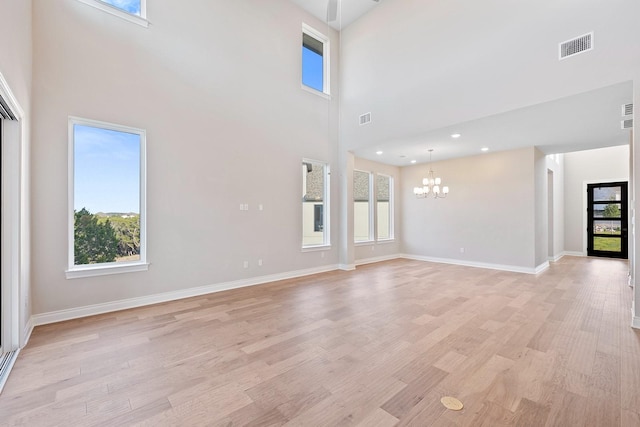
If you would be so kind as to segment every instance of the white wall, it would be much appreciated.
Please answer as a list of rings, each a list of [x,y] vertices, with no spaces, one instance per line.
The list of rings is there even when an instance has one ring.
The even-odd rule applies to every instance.
[[[564,248],[567,253],[579,255],[586,255],[586,224],[585,220],[586,198],[586,183],[625,181],[629,180],[629,145],[568,153],[564,154],[564,172],[565,218],[564,222],[565,234]]]
[[[552,193],[549,211],[551,234],[548,254],[549,260],[556,260],[563,256],[565,235],[564,229],[565,223],[564,218],[564,211],[565,207],[564,198],[564,154],[558,154],[553,156],[547,156],[546,163],[547,171],[551,173],[552,182],[550,184]]]
[[[427,171],[426,165],[418,165],[402,168],[401,175],[402,232],[401,236],[403,252],[411,256],[442,259],[462,263],[511,268],[515,270],[533,271],[537,265],[536,259],[534,147],[432,163],[434,171],[450,189],[450,193],[446,199],[417,199],[413,193],[413,187],[420,184]]]
[[[287,0],[265,2],[193,0],[186,7],[180,2],[148,2],[148,30],[73,0],[34,0],[33,7],[34,30],[33,131],[33,260],[34,312],[38,314],[261,276],[338,265],[338,226],[331,227],[332,250],[320,252],[301,252],[302,217],[300,164],[303,157],[338,164],[337,120],[338,78],[332,79],[333,101],[301,89],[301,29],[304,22],[325,33],[328,28]],[[65,279],[67,244],[67,118],[71,115],[142,128],[147,131],[148,272],[69,280]],[[337,73],[338,43],[335,32],[331,32],[332,69]],[[331,180],[331,197],[337,201],[339,179]],[[337,218],[339,203],[331,203],[331,216]],[[239,210],[240,203],[250,204],[247,213]],[[246,259],[251,268],[242,268]]]
[[[16,136],[11,141],[3,140],[3,156],[7,154],[6,145],[11,144],[12,161],[16,163],[12,165],[12,172],[16,172],[11,178],[10,185],[16,187],[16,200],[20,204],[16,210],[20,229],[11,231],[16,233],[19,244],[19,253],[10,255],[17,257],[15,265],[19,271],[10,272],[18,276],[18,323],[20,345],[24,345],[26,336],[29,332],[28,322],[31,315],[30,256],[29,214],[30,210],[29,187],[30,126],[31,122],[32,66],[32,6],[30,0],[0,0],[0,38],[3,42],[0,52],[0,71],[24,115],[20,123],[5,123],[5,130],[11,127],[11,133]],[[8,238],[5,234],[2,239]]]
[[[534,149],[535,196],[535,267],[544,266],[548,261],[548,243],[549,237],[548,228],[549,224],[548,203],[548,172],[546,156],[539,149]]]
[[[374,184],[376,174],[384,174],[393,178],[393,189],[394,207],[393,211],[394,223],[394,234],[395,238],[392,240],[359,244],[355,246],[355,259],[356,263],[362,263],[372,259],[390,257],[400,254],[400,247],[402,227],[401,192],[401,169],[398,167],[371,161],[356,157],[354,163],[355,169],[370,172],[374,174]],[[353,233],[350,238],[353,242]],[[354,208],[354,215],[356,214]]]

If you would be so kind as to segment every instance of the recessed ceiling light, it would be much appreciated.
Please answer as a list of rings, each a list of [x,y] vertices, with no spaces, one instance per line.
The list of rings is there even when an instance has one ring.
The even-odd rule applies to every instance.
[[[417,160],[411,160],[411,164],[413,164],[417,163]]]
[[[454,138],[458,138],[462,135],[458,133],[453,133],[455,134],[451,134],[451,137]]]
[[[376,151],[377,156],[378,155],[382,155],[383,153],[383,151]]]
[[[480,149],[482,150],[481,151],[485,152],[489,151],[489,148],[488,147],[484,147]]]

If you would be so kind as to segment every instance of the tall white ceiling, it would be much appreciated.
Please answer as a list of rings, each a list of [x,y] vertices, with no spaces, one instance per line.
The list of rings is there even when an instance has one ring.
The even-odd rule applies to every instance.
[[[336,20],[330,23],[331,27],[337,30],[343,29],[368,12],[379,3],[373,0],[336,0],[338,3],[338,15]],[[327,21],[327,10],[329,0],[290,0],[292,1],[322,21]]]
[[[533,2],[449,0],[340,0],[339,7],[342,12],[340,48],[341,145],[360,157],[399,166],[428,161],[428,148],[433,148],[434,160],[480,154],[483,146],[494,152],[534,145],[548,154],[626,144],[630,141],[630,130],[620,130],[621,104],[633,102],[633,81],[640,77],[640,27],[634,22],[640,14],[640,3],[636,0],[617,0],[613,3],[596,0],[541,0]],[[558,43],[594,31],[594,50],[560,62],[558,55]],[[327,0],[291,0],[322,20],[326,18]],[[369,111],[372,115],[372,124],[359,127],[358,116]],[[458,140],[450,138],[453,133],[463,134]]]

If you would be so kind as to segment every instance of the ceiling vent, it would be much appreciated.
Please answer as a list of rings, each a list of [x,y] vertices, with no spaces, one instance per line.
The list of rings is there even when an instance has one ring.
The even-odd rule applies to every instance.
[[[627,119],[621,121],[621,129],[632,129],[633,127],[633,119]]]
[[[559,44],[559,58],[560,60],[585,52],[589,51],[593,49],[593,32],[592,32],[564,42]]]
[[[633,103],[628,103],[630,104],[623,104],[622,107],[622,115],[625,116],[632,115],[633,113]]]
[[[360,126],[364,125],[372,123],[371,122],[371,112],[370,112],[360,115],[359,118],[359,122]]]

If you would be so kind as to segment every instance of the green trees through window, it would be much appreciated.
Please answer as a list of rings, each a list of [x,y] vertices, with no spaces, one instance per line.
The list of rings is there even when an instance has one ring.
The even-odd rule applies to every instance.
[[[76,265],[104,263],[139,259],[140,251],[140,229],[139,215],[105,214],[92,214],[87,209],[83,208],[74,214],[74,251],[75,257],[74,261]]]

